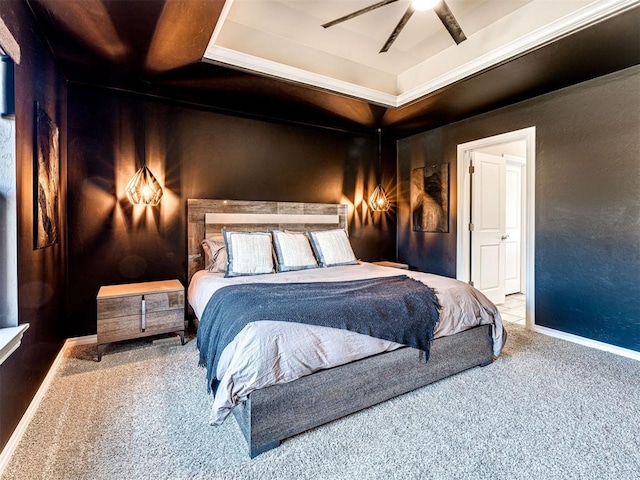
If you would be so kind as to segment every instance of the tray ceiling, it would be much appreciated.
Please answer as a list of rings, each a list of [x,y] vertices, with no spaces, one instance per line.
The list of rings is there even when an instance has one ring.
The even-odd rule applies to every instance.
[[[376,0],[315,1],[311,0],[227,0],[205,51],[203,60],[323,89],[392,108],[402,107],[453,83],[474,75],[539,47],[636,4],[635,0],[560,0],[446,0],[468,39],[457,46],[433,11],[416,11],[388,52],[378,53],[409,5],[411,0],[399,0],[327,29],[322,24],[373,4]]]
[[[469,39],[456,46],[435,12],[415,12],[387,53],[378,53],[408,7],[408,0],[399,0],[325,30],[322,24],[380,0],[298,0],[237,0],[229,3],[222,0],[24,0],[32,11],[66,81],[71,85],[105,88],[184,105],[245,116],[370,134],[380,127],[398,138],[456,121],[640,64],[640,0],[547,0],[445,0]],[[539,8],[538,24],[529,22],[533,8]],[[0,9],[1,19],[11,9]]]

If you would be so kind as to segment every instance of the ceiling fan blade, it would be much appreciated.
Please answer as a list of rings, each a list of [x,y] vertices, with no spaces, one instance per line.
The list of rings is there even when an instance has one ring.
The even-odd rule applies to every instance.
[[[467,38],[455,17],[444,0],[441,0],[433,9],[455,42],[459,44]]]
[[[396,2],[398,0],[384,0],[369,6],[337,19],[326,23],[321,26],[327,28],[343,22],[371,11],[386,5],[392,3]]]
[[[405,13],[391,34],[382,48],[379,53],[387,52],[409,20],[416,10],[410,5],[405,12]]]

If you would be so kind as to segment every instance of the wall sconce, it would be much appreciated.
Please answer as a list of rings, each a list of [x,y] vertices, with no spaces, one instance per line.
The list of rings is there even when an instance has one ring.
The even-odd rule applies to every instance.
[[[129,200],[133,204],[142,204],[154,206],[158,205],[163,194],[163,191],[156,179],[146,165],[143,165],[134,175],[129,182],[126,188],[126,194]]]
[[[377,212],[384,212],[389,210],[391,205],[387,195],[381,183],[379,183],[369,198],[368,204],[372,211]],[[379,182],[380,180],[382,165],[382,131],[379,127],[378,131],[378,163],[376,175]]]
[[[163,194],[163,190],[158,182],[146,165],[146,125],[144,103],[143,105],[143,119],[142,123],[143,139],[142,160],[143,166],[136,172],[127,185],[126,190],[126,194],[129,200],[133,204],[139,204],[157,206]]]
[[[368,203],[370,208],[374,211],[384,212],[390,210],[390,203],[388,199],[387,195],[384,189],[381,184],[379,184],[369,198]]]

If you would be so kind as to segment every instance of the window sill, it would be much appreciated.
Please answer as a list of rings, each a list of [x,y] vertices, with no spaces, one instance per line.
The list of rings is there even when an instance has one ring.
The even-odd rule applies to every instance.
[[[2,328],[0,330],[0,365],[20,346],[24,331],[25,331],[29,328],[29,324],[23,324],[16,327]]]

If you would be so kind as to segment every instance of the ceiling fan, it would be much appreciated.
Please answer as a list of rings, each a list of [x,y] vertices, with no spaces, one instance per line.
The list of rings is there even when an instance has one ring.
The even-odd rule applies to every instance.
[[[409,20],[416,10],[420,10],[433,9],[455,42],[459,44],[467,38],[453,14],[444,0],[412,0],[409,6],[382,48],[379,53],[387,52]],[[398,0],[384,0],[329,22],[322,25],[324,28],[328,28],[397,1]]]

